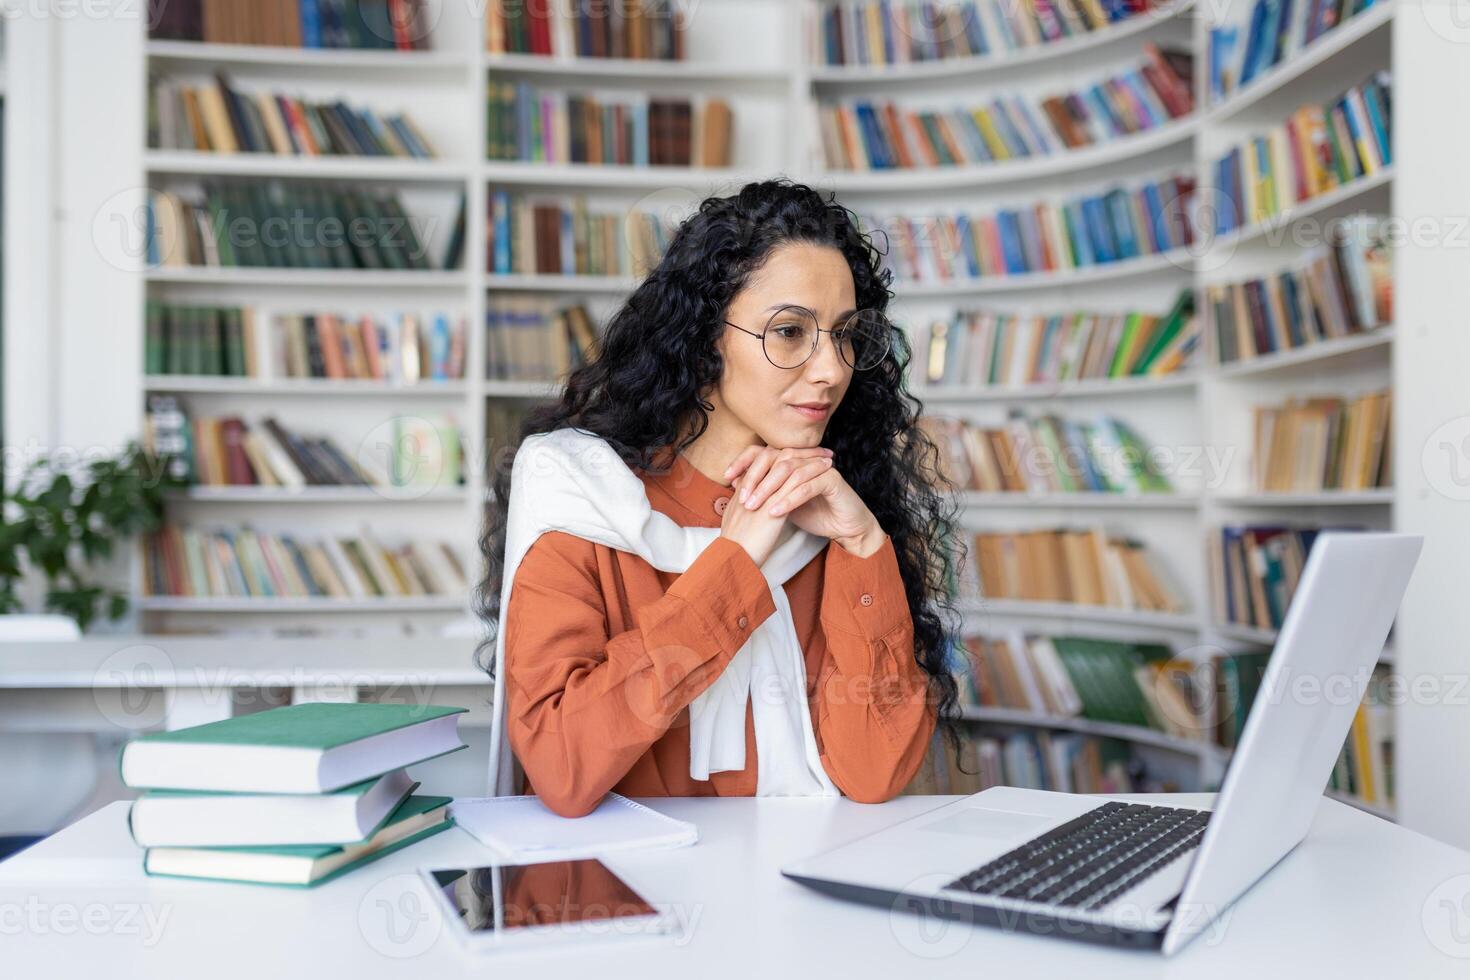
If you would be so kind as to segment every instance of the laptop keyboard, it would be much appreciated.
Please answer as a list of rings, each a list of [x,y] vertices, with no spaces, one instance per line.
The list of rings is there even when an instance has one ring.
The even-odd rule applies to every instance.
[[[1104,804],[1028,842],[950,883],[945,887],[981,895],[1096,911],[1200,844],[1210,812],[1206,811],[1114,802]]]

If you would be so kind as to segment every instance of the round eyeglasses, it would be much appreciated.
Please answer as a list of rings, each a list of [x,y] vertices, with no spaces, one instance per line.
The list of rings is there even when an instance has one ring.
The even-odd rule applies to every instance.
[[[829,333],[843,361],[854,370],[865,371],[878,366],[890,351],[892,324],[882,313],[870,310],[860,310],[853,313],[839,326],[828,330],[819,327],[816,315],[806,308],[792,305],[779,308],[771,316],[762,332],[757,333],[726,320],[724,324],[761,340],[766,359],[775,367],[788,370],[800,367],[815,353],[822,333]]]

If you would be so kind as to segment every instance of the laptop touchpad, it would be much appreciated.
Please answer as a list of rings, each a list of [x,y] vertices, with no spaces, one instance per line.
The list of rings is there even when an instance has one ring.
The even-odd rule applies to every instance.
[[[1011,838],[1026,834],[1035,834],[1060,822],[1057,817],[978,807],[966,807],[953,814],[922,825],[923,830],[990,839]]]

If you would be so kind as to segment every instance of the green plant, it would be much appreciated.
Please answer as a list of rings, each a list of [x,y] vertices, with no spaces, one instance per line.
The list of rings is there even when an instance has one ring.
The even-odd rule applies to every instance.
[[[3,493],[4,513],[0,526],[0,612],[11,613],[23,610],[17,587],[29,570],[37,570],[46,577],[45,609],[72,617],[83,631],[96,620],[103,606],[109,619],[118,619],[128,610],[126,594],[89,581],[92,566],[113,556],[117,545],[131,536],[157,529],[162,523],[165,492],[182,484],[166,460],[130,443],[120,455],[91,461],[69,472],[45,457],[34,462],[17,482]]]

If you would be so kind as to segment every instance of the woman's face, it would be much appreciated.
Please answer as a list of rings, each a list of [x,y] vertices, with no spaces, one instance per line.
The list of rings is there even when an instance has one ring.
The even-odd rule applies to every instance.
[[[826,428],[848,387],[853,370],[842,358],[828,333],[820,333],[816,351],[801,366],[786,370],[773,365],[764,354],[762,340],[727,325],[716,346],[723,359],[723,372],[709,398],[715,409],[710,418],[711,429],[720,428],[731,442],[766,445],[778,448],[806,448],[819,446]],[[823,332],[842,325],[855,308],[855,290],[850,268],[841,253],[834,247],[792,242],[771,250],[764,264],[730,303],[725,320],[758,335],[766,330],[773,313],[786,306],[799,306],[814,313]]]

